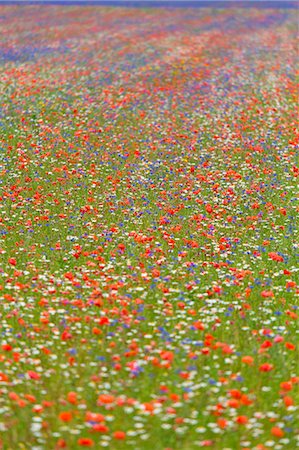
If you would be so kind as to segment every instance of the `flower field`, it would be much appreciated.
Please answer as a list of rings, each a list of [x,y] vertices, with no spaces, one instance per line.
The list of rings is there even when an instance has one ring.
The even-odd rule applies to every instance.
[[[4,450],[76,450],[86,447],[114,450],[190,450],[201,448],[216,450],[295,450],[299,431],[298,310],[299,279],[298,216],[298,36],[296,12],[290,9],[240,9],[120,8],[93,6],[0,6],[0,87],[1,96],[0,141],[0,448]]]

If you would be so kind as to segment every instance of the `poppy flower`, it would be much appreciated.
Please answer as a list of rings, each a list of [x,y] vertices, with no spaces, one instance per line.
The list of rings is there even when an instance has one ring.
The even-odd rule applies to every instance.
[[[72,420],[73,416],[71,412],[69,411],[64,411],[59,414],[59,419],[64,422],[68,422]]]
[[[284,432],[280,427],[276,426],[271,428],[271,433],[274,437],[281,438],[284,436]]]
[[[254,358],[248,355],[243,357],[242,357],[241,361],[245,364],[249,365],[253,365],[254,361]]]
[[[92,439],[88,438],[79,438],[78,441],[77,440],[79,446],[88,447],[93,447],[94,445],[94,441]]]
[[[126,433],[123,431],[115,431],[113,434],[114,439],[118,440],[122,440],[126,439]]]
[[[264,372],[268,372],[272,371],[274,367],[273,365],[268,363],[264,363],[259,366],[259,371]]]
[[[248,423],[248,417],[243,415],[239,415],[241,416],[237,416],[236,420],[236,424],[237,423],[241,425],[244,425]]]

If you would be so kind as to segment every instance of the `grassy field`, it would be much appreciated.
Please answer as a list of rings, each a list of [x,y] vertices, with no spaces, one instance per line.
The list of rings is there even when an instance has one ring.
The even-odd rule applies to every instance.
[[[148,450],[190,450],[201,448],[216,450],[294,450],[298,444],[298,295],[299,291],[298,206],[298,64],[296,11],[276,9],[144,9],[60,6],[14,6],[0,6],[1,41],[0,48],[1,135],[0,140],[0,448],[6,450],[47,450],[93,448]]]

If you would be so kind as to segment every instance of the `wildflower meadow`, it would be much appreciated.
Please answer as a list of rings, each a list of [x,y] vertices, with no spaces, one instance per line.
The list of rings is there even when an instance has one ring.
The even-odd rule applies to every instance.
[[[278,8],[155,8],[67,5],[11,5],[0,5],[0,90],[1,94],[0,141],[0,448],[4,450],[77,450],[84,448],[119,450],[191,450],[201,448],[216,450],[294,450],[299,447],[298,296],[299,292],[298,203],[298,10]]]

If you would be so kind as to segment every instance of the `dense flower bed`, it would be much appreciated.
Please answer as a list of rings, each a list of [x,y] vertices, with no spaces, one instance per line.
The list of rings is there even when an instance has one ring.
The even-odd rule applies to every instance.
[[[298,334],[296,339],[298,312],[298,207],[297,86],[296,14],[292,10],[270,9],[145,9],[60,6],[14,6],[0,6],[1,33],[0,54],[1,71],[0,204],[0,303],[1,325],[0,366],[0,447],[6,450],[77,449],[84,447],[145,450],[191,450],[197,448],[259,450],[295,449],[298,426]]]

